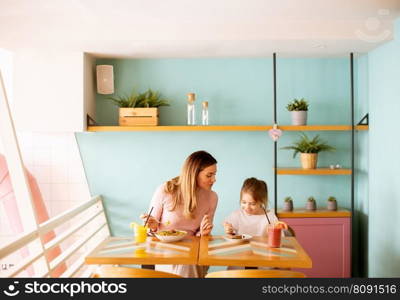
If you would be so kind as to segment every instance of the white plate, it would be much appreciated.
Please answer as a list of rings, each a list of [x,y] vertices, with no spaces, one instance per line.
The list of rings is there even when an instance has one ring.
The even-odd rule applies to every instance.
[[[175,230],[181,234],[179,235],[170,236],[166,235],[160,235],[156,232],[155,231],[155,235],[160,241],[165,242],[175,242],[183,239],[187,234],[187,232],[185,231],[179,230]]]
[[[223,236],[224,239],[230,242],[240,241],[247,240],[251,239],[252,237],[251,235],[245,234],[240,235],[242,236],[241,239],[233,239],[226,236]]]

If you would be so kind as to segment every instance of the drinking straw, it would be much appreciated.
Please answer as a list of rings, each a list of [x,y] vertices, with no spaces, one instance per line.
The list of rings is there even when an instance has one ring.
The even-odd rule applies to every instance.
[[[154,207],[151,207],[151,209],[149,213],[147,218],[146,219],[145,223],[144,224],[144,228],[146,226],[149,218],[151,214]]]
[[[265,213],[266,219],[267,217],[268,224],[272,224],[271,223],[267,214],[267,212],[265,208],[263,206],[263,209]]]

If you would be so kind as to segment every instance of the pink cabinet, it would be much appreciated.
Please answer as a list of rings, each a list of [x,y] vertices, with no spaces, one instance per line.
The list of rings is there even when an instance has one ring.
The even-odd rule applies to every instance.
[[[319,217],[299,217],[299,214],[294,214],[288,218],[286,216],[291,213],[283,213],[284,217],[278,215],[280,220],[286,222],[294,229],[297,239],[302,246],[312,259],[313,267],[310,269],[295,269],[304,273],[309,277],[351,277],[351,264],[350,257],[351,253],[350,232],[350,217],[320,217],[322,214],[315,214]]]

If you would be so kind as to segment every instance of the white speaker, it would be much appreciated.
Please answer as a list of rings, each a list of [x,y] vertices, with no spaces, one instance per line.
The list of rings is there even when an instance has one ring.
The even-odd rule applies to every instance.
[[[113,94],[114,92],[114,82],[113,69],[113,65],[97,65],[96,67],[97,83],[97,92],[100,94]]]

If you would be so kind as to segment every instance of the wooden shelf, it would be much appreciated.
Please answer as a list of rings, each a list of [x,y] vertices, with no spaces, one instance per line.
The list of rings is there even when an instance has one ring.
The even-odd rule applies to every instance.
[[[206,126],[196,125],[192,126],[186,125],[181,126],[89,126],[87,131],[150,131],[266,131],[272,128],[272,126],[259,126],[245,125],[241,126],[219,125],[210,125]]]
[[[266,131],[273,128],[271,125],[209,125],[205,126],[199,125],[192,126],[186,125],[180,126],[88,126],[87,131],[92,132],[112,132],[135,131]],[[350,131],[352,126],[344,125],[318,125],[296,126],[287,125],[277,127],[284,131]],[[357,125],[355,130],[368,130],[368,125]]]
[[[351,131],[352,127],[348,125],[310,125],[302,126],[286,125],[282,125],[284,126],[279,126],[280,129],[286,131]],[[355,125],[355,130],[368,130],[368,125],[357,125],[356,127]]]
[[[312,169],[292,168],[278,168],[277,170],[277,174],[280,175],[351,175],[352,172],[351,169],[340,169],[320,168]]]
[[[283,218],[334,218],[347,217],[351,217],[351,212],[348,210],[339,208],[337,211],[330,211],[326,209],[320,209],[313,211],[308,211],[304,209],[296,209],[291,212],[286,212],[278,209],[277,214],[278,219]]]

